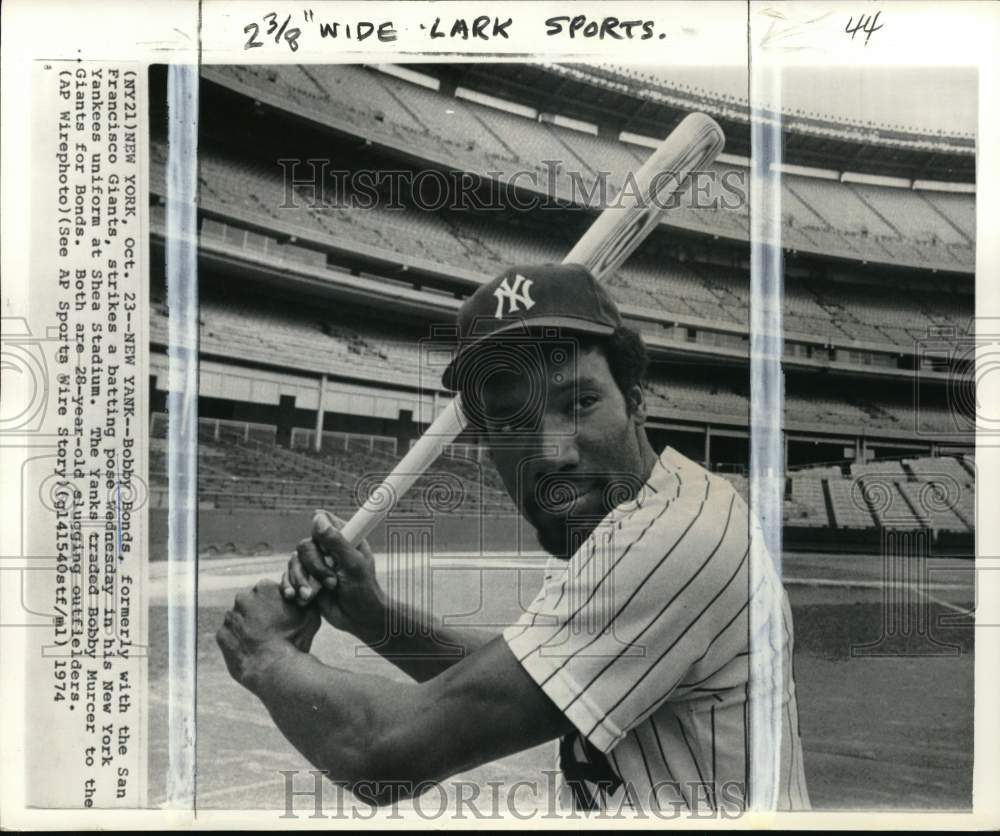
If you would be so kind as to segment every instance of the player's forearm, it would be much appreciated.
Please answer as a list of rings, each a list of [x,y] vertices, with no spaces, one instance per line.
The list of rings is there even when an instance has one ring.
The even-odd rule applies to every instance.
[[[344,784],[362,799],[376,804],[406,794],[405,787],[414,783],[409,776],[393,774],[393,766],[377,754],[386,748],[377,742],[393,736],[394,705],[407,699],[406,688],[414,688],[376,676],[354,673],[325,665],[314,657],[289,646],[289,650],[243,683],[260,699],[283,735],[316,769],[324,771],[331,781]]]
[[[399,601],[387,600],[383,611],[358,637],[384,658],[419,682],[423,682],[433,678],[485,645],[496,636],[496,632],[479,628],[446,626],[437,618]]]

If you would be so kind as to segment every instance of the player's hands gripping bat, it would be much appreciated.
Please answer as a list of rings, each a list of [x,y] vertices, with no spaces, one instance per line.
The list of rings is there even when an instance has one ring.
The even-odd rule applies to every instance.
[[[328,512],[318,510],[314,515],[310,537],[301,540],[292,554],[279,585],[285,600],[294,600],[303,605],[311,602],[321,589],[333,594],[322,595],[319,599],[321,614],[332,625],[365,641],[383,630],[386,596],[376,580],[375,559],[367,542],[363,540],[355,547],[346,542],[340,531],[344,522]]]

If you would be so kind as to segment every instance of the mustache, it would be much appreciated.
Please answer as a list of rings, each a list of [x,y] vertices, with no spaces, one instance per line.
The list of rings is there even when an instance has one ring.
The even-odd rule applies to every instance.
[[[527,511],[552,515],[561,515],[572,509],[574,503],[581,497],[594,491],[600,491],[600,506],[606,512],[617,506],[634,498],[644,485],[643,480],[630,473],[615,474],[580,472],[557,472],[541,475],[533,484],[526,496],[524,504]]]
[[[534,510],[550,514],[558,514],[566,512],[579,497],[591,491],[595,486],[593,477],[585,474],[552,473],[541,476],[534,484],[527,498],[527,505]]]

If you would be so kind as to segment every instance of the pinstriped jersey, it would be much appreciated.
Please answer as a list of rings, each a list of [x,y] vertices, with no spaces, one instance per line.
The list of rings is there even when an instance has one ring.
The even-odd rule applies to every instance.
[[[519,621],[504,631],[505,640],[524,668],[576,728],[560,745],[563,800],[577,807],[735,813],[744,810],[756,770],[751,769],[750,630],[749,601],[762,602],[774,613],[766,641],[774,656],[777,678],[754,679],[754,699],[766,696],[780,739],[767,735],[780,764],[774,771],[777,809],[808,809],[792,664],[793,634],[789,602],[769,560],[750,555],[750,512],[731,484],[667,447],[638,495],[606,516],[568,561],[550,559],[542,590]]]

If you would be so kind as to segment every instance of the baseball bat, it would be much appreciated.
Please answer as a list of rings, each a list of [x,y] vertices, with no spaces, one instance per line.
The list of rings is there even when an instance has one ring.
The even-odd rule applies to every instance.
[[[713,119],[703,113],[692,113],[683,119],[633,176],[633,183],[629,184],[634,195],[604,210],[562,261],[586,266],[599,281],[617,270],[644,240],[667,210],[666,201],[684,182],[691,172],[712,162],[721,151],[724,144],[724,133]],[[466,426],[459,396],[455,397],[445,408],[381,484],[371,493],[362,506],[343,527],[342,534],[355,547],[390,513],[396,503],[437,458],[443,445],[452,442]]]

